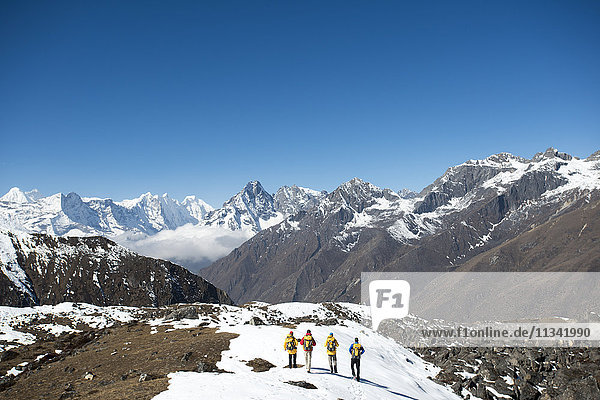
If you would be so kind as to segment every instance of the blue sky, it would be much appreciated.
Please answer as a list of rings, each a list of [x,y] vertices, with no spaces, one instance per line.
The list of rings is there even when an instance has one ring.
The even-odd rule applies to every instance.
[[[583,158],[600,147],[600,1],[463,2],[245,1],[11,2],[0,4],[0,191],[5,192],[11,187],[38,188],[45,194],[74,191],[82,194],[127,199],[148,191],[180,197],[193,193],[218,206],[251,179],[259,179],[270,192],[287,183],[329,190],[356,175],[381,187],[421,189],[454,164],[506,150],[527,157],[550,146]]]

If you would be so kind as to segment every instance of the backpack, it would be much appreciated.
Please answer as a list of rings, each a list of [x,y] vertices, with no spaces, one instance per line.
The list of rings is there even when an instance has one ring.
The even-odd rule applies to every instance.
[[[313,345],[313,337],[310,335],[306,335],[304,338],[303,344],[305,352],[306,351],[312,351]]]
[[[352,358],[360,358],[361,354],[361,345],[357,343],[355,343],[354,345],[353,343],[352,354]]]
[[[327,341],[327,348],[326,346],[327,351],[331,352],[335,352],[336,351],[335,340],[336,339],[332,339]]]
[[[293,337],[292,339],[287,341],[286,344],[286,350],[291,351],[292,351],[297,348],[296,347],[294,341]]]

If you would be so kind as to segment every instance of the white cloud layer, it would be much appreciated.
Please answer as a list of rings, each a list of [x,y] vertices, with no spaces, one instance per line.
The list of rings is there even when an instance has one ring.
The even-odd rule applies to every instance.
[[[234,249],[253,236],[253,232],[243,231],[232,231],[228,229],[217,227],[211,227],[188,224],[173,230],[164,230],[152,236],[142,234],[136,235],[124,235],[113,238],[118,243],[142,255],[168,260],[186,267],[191,270],[196,271],[216,260],[228,254]]]

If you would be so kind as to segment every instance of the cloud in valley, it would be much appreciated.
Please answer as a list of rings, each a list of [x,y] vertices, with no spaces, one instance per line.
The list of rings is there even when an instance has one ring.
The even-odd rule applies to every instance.
[[[193,271],[197,271],[224,256],[253,236],[252,232],[240,231],[232,231],[224,228],[201,226],[188,224],[173,230],[164,230],[152,236],[142,235],[124,235],[113,239],[120,244],[142,255],[169,260],[186,267]]]

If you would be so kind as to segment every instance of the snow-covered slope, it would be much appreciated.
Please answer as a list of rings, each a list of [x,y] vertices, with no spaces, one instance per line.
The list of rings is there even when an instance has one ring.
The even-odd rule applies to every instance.
[[[0,351],[5,351],[23,345],[31,344],[36,342],[37,336],[32,330],[47,331],[57,336],[64,333],[81,331],[75,327],[82,324],[89,328],[98,329],[112,326],[116,323],[121,322],[126,323],[134,320],[142,315],[143,311],[139,308],[118,306],[102,307],[84,303],[76,303],[66,302],[53,306],[49,305],[30,307],[14,307],[0,306]],[[62,321],[60,322],[39,324],[39,320]]]
[[[288,363],[287,354],[283,349],[283,342],[290,329],[281,325],[284,321],[307,317],[322,321],[337,318],[336,313],[322,305],[305,303],[288,303],[269,306],[260,304],[244,308],[224,307],[215,326],[221,331],[235,333],[240,335],[231,341],[229,350],[224,352],[218,367],[231,373],[209,373],[177,372],[170,375],[169,389],[157,396],[155,400],[178,400],[195,399],[199,391],[209,398],[248,399],[394,399],[460,399],[447,388],[434,383],[428,377],[436,375],[438,368],[424,362],[412,352],[393,341],[352,320],[346,320],[341,324],[334,323],[325,326],[309,322],[299,323],[293,331],[300,338],[309,328],[318,344],[313,351],[312,369],[309,375],[304,368],[292,369],[282,368]],[[349,347],[357,336],[366,350],[361,361],[361,383],[351,380]],[[324,342],[329,333],[333,333],[340,344],[338,351],[338,374],[330,374]],[[246,362],[260,357],[276,366],[266,372],[253,372]],[[248,324],[252,316],[268,321],[272,314],[279,315],[279,323],[259,326]],[[336,305],[342,310],[361,315],[366,311],[362,307],[347,303]],[[288,384],[291,381],[303,381],[314,385],[316,389],[306,389]],[[298,364],[304,364],[303,351],[299,349]]]
[[[82,303],[62,303],[57,305],[17,308],[0,306],[0,391],[4,397],[13,399],[76,397],[94,393],[96,398],[108,398],[116,393],[118,398],[193,399],[201,398],[222,399],[417,399],[421,400],[462,398],[499,400],[508,398],[549,399],[598,399],[597,372],[600,365],[599,350],[594,348],[491,348],[439,347],[410,350],[369,328],[367,308],[351,303],[295,303],[276,304],[252,303],[239,307],[200,303],[152,308],[120,307],[100,307]],[[313,355],[312,371],[309,375],[304,368],[288,369],[283,340],[291,328],[297,338],[310,328],[317,342]],[[361,362],[361,383],[351,380],[348,347],[357,336],[366,349]],[[330,374],[323,341],[331,331],[340,343],[338,350],[338,374]],[[298,364],[304,364],[303,353],[300,348]],[[292,381],[306,387],[293,386]],[[249,365],[260,367],[253,371]]]
[[[0,284],[2,286],[6,286],[3,292],[12,292],[11,296],[21,297],[31,299],[35,298],[34,290],[31,283],[27,277],[26,273],[19,264],[16,251],[10,237],[5,233],[0,230],[0,271],[2,272],[3,276],[1,280],[7,282],[4,284]]]
[[[168,389],[156,396],[156,400],[174,399],[181,400],[198,398],[198,393],[207,398],[220,399],[414,399],[460,399],[451,390],[430,380],[439,370],[396,342],[373,331],[360,323],[367,311],[364,307],[347,303],[326,304],[292,303],[273,305],[254,303],[242,307],[206,304],[193,305],[173,311],[173,307],[159,310],[165,317],[155,318],[157,311],[126,307],[99,307],[82,304],[65,303],[52,307],[48,306],[18,309],[0,306],[0,340],[10,341],[10,347],[20,344],[30,344],[50,333],[56,335],[88,329],[99,329],[124,323],[132,325],[137,321],[148,324],[152,327],[148,335],[166,335],[169,331],[187,329],[192,333],[197,332],[197,327],[216,328],[218,332],[227,332],[239,335],[230,341],[228,350],[223,352],[217,365],[223,372],[184,372],[170,371]],[[304,368],[292,369],[284,368],[287,364],[287,354],[283,348],[283,341],[291,328],[299,338],[310,328],[317,342],[313,354],[312,369],[309,375]],[[351,380],[349,346],[356,336],[366,348],[361,361],[361,383]],[[338,374],[329,373],[324,341],[332,331],[340,344],[338,350]],[[261,359],[274,364],[268,371],[255,372],[246,364],[253,359]],[[295,381],[314,385],[315,389],[307,389],[289,384]],[[304,365],[302,349],[297,362]],[[143,329],[132,329],[135,336]],[[122,353],[129,350],[125,343]],[[67,364],[69,355],[63,355]],[[104,379],[99,375],[95,380]]]

